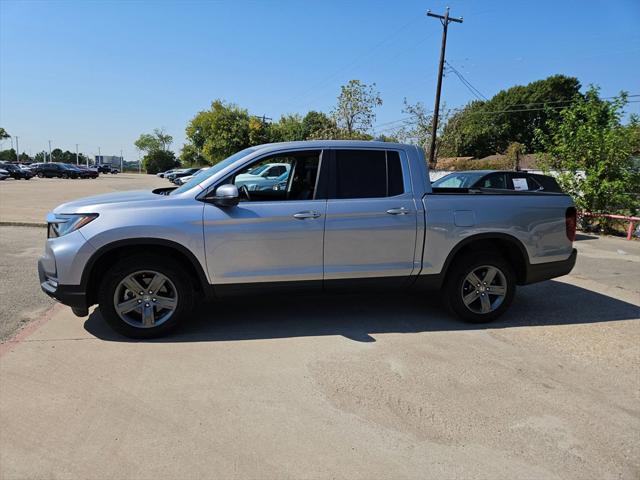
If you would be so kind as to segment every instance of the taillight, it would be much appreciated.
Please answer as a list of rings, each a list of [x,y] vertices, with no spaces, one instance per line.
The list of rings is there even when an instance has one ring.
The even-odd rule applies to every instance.
[[[577,223],[577,212],[575,207],[569,207],[566,211],[565,217],[566,235],[571,242],[575,242]]]

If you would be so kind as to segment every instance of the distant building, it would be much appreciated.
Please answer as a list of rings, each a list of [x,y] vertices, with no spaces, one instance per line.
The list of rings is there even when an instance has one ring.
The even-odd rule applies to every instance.
[[[105,155],[98,155],[94,156],[94,161],[96,165],[119,165],[120,163],[120,156]]]

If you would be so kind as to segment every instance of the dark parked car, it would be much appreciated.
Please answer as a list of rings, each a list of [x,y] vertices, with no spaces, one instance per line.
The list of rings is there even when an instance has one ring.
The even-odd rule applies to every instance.
[[[38,164],[35,170],[36,175],[41,178],[79,178],[81,174],[79,170],[69,165],[53,162],[51,163],[46,163]]]
[[[3,170],[7,171],[9,177],[17,180],[22,179],[29,180],[34,176],[33,172],[27,169],[22,168],[18,165],[6,163],[1,165],[0,166]]]
[[[120,171],[116,168],[114,168],[110,165],[107,164],[97,165],[97,169],[99,173],[107,173],[116,174]]]
[[[97,170],[93,168],[89,168],[85,166],[81,165],[80,165],[66,164],[78,170],[79,170],[80,176],[80,178],[89,178],[93,179],[98,178],[99,174]]]
[[[481,188],[522,191],[540,191],[558,193],[563,193],[556,180],[550,176],[519,171],[474,170],[476,171],[467,171],[453,172],[431,183],[434,188],[473,188],[477,189]]]

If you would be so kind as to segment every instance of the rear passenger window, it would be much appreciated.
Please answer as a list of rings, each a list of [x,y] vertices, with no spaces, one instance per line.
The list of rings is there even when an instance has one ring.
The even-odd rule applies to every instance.
[[[482,188],[501,189],[507,189],[506,179],[503,173],[497,174],[492,174],[486,177],[482,182]]]
[[[388,152],[377,150],[336,150],[336,198],[344,199],[351,198],[376,198],[399,195],[404,192],[402,173],[399,154],[392,151]]]

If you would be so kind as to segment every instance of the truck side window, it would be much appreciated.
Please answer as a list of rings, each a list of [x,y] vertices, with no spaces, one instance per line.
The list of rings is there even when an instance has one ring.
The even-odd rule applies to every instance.
[[[275,155],[260,160],[243,169],[232,177],[224,181],[224,183],[233,183],[240,189],[241,201],[275,201],[298,200],[311,200],[315,198],[315,194],[321,154],[320,149],[310,151],[297,151]]]
[[[379,150],[336,150],[336,198],[342,199],[355,198],[377,198],[398,195],[404,192],[402,172],[398,153],[391,151],[387,152]]]

